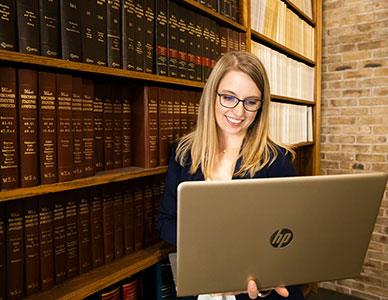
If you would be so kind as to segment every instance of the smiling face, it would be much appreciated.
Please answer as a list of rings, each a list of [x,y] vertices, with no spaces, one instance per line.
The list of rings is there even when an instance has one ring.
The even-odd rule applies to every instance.
[[[215,105],[215,117],[220,136],[225,139],[232,137],[240,137],[240,139],[244,137],[249,127],[253,122],[258,112],[247,111],[243,106],[243,102],[239,102],[237,106],[233,108],[227,108],[221,105],[219,97],[217,94]],[[257,98],[261,99],[262,94],[250,76],[243,72],[235,70],[232,70],[225,74],[219,85],[217,92],[220,94],[227,94],[235,96],[240,99],[253,98]]]

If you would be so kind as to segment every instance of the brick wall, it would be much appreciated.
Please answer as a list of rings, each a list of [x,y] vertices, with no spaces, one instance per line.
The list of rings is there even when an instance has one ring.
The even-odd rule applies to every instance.
[[[321,139],[321,174],[356,173],[360,172],[381,171],[388,172],[388,0],[323,0],[323,61]],[[386,190],[384,199],[382,204],[361,276],[356,279],[322,283],[321,286],[366,299],[388,299],[388,191]]]

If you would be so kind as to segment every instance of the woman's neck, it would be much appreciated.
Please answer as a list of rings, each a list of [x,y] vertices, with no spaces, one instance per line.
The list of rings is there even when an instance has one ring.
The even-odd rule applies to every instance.
[[[219,142],[219,152],[225,153],[230,152],[239,154],[244,138],[244,136],[227,136],[225,135],[220,137]]]

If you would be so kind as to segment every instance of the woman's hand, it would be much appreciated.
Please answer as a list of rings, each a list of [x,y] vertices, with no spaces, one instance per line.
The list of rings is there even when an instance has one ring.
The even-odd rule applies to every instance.
[[[256,282],[252,279],[251,278],[248,282],[247,291],[250,299],[256,299],[258,296],[259,292]],[[284,287],[277,287],[273,289],[281,296],[284,297],[288,297],[289,293],[287,289]]]

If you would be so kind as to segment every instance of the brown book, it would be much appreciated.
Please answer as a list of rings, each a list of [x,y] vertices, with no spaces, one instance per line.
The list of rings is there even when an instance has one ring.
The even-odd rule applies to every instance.
[[[158,156],[159,158],[158,149],[158,115],[157,92],[157,87],[145,86],[143,87],[138,87],[134,92],[134,98],[132,102],[133,113],[132,115],[133,119],[132,126],[132,135],[137,143],[133,143],[133,151],[134,165],[145,168],[149,168],[158,166]]]
[[[187,64],[187,51],[188,47],[187,42],[187,19],[188,11],[185,7],[178,6],[178,77],[182,79],[187,79],[188,77]]]
[[[180,119],[181,115],[181,101],[179,91],[178,93],[175,89],[172,93],[173,111],[173,139],[175,143],[181,136],[181,131],[182,133],[181,127],[181,123]]]
[[[78,205],[78,236],[79,258],[79,273],[83,273],[91,269],[91,232],[90,228],[91,226],[90,200],[90,190],[86,189],[81,190],[77,191]]]
[[[2,17],[0,17],[0,49],[4,50],[17,51],[17,44],[16,39],[17,41],[16,18],[16,8],[14,0],[1,0],[0,5],[2,8]]]
[[[131,254],[134,250],[134,201],[133,188],[130,184],[126,184],[123,193],[123,209],[124,243],[124,250],[125,254]]]
[[[210,46],[211,48],[210,41],[210,28],[211,20],[207,18],[204,18],[203,29],[203,42],[202,63],[202,76],[204,81],[206,81],[209,75],[210,71],[211,64],[210,59],[210,55],[211,51]]]
[[[159,160],[159,165],[164,166],[168,164],[169,148],[169,139],[168,135],[169,131],[168,113],[168,109],[169,89],[160,87],[158,89],[158,114],[159,124],[158,128]]]
[[[62,58],[66,60],[75,61],[82,61],[82,57],[81,54],[82,50],[81,45],[81,13],[80,0],[60,0],[60,14],[61,26],[60,24],[61,32],[61,44]]]
[[[143,243],[144,247],[149,247],[153,242],[154,235],[153,231],[154,223],[153,199],[152,186],[152,178],[149,177],[145,179],[144,184],[144,192],[143,215],[143,226],[144,230],[143,235]]]
[[[144,226],[144,186],[139,180],[135,186],[134,184],[134,250],[137,251],[143,249]]]
[[[74,195],[74,192],[64,192],[62,194],[64,198],[65,212],[66,234],[66,256],[67,278],[75,277],[79,272],[79,266],[78,243],[77,204],[76,195]]]
[[[39,0],[20,0],[16,2],[17,19],[19,52],[38,55],[40,54],[39,25]]]
[[[6,205],[1,203],[0,208],[0,299],[6,299],[7,282],[6,281],[6,218],[5,209]]]
[[[178,14],[177,16],[178,5],[174,2],[170,0],[168,10],[168,76],[173,77],[178,77]]]
[[[221,55],[223,55],[228,52],[228,46],[229,42],[228,41],[228,31],[226,27],[222,26],[221,25],[219,30],[220,42],[220,49]]]
[[[78,77],[72,77],[72,106],[71,104],[72,111],[72,124],[73,146],[73,179],[78,179],[84,177],[84,170],[83,131],[83,122],[82,107],[83,97],[82,99],[83,91],[83,85],[82,78]]]
[[[91,190],[90,215],[90,221],[91,243],[91,262],[93,268],[100,266],[104,263],[104,250],[103,227],[103,215],[102,196],[103,192],[101,187],[97,186]]]
[[[167,46],[168,38],[168,21],[167,17],[169,0],[160,0],[155,2],[155,13],[156,17],[155,30],[155,36],[156,58],[156,74],[166,76],[168,75],[168,50]]]
[[[39,230],[40,266],[40,285],[42,290],[46,290],[54,285],[54,236],[53,227],[54,221],[53,208],[54,196],[46,195],[39,199]]]
[[[99,83],[94,86],[93,110],[94,138],[94,156],[95,172],[98,172],[104,170],[104,110],[104,89],[105,85]]]
[[[96,49],[97,38],[96,29],[95,19],[96,17],[94,12],[95,10],[95,0],[85,0],[80,2],[81,24],[82,22],[81,31],[82,58],[83,62],[91,64],[96,64],[94,49]]]
[[[26,294],[30,295],[36,292],[40,289],[40,275],[39,273],[40,269],[39,252],[40,254],[39,243],[39,206],[37,197],[30,199],[24,199],[24,221],[25,227],[24,231],[25,247],[25,278]]]
[[[135,56],[135,0],[123,0],[122,2],[123,4],[121,12],[122,12],[122,55],[123,67],[124,69],[133,70],[135,69],[135,60],[134,62]]]
[[[161,181],[164,180],[164,176],[156,176],[152,177],[152,187],[153,207],[153,243],[155,243],[159,241],[160,240],[159,235],[159,234],[156,223],[156,216],[158,215],[160,208],[161,188]]]
[[[167,128],[166,128],[168,139],[169,147],[170,149],[171,145],[175,142],[174,139],[174,99],[173,97],[174,91],[173,89],[167,88],[164,96],[166,97],[167,101]]]
[[[105,291],[101,293],[101,300],[120,300],[120,287],[117,287],[112,290],[108,291]]]
[[[187,91],[188,95],[187,113],[188,123],[188,131],[190,132],[194,130],[196,125],[196,118],[197,120],[196,114],[196,110],[197,92],[193,91]]]
[[[56,117],[57,119],[56,108],[57,103],[56,94],[56,77],[54,73],[43,72],[39,72],[39,90],[38,97],[39,109],[38,113],[39,119],[39,135],[40,169],[40,184],[48,184],[58,182],[57,169],[57,143],[56,138],[57,134]]]
[[[228,45],[228,52],[230,51],[234,51],[234,45],[233,34],[233,30],[228,28],[227,30],[228,38],[227,37]]]
[[[18,126],[17,109],[16,70],[15,68],[5,67],[0,67],[0,105],[2,118],[5,122],[0,122],[0,189],[3,190],[17,188],[19,185],[18,140],[17,135]]]
[[[246,33],[241,33],[240,31],[239,36],[239,50],[244,51],[246,51]]]
[[[112,87],[109,85],[104,85],[103,106],[103,126],[104,132],[103,130],[104,144],[104,169],[109,170],[114,168],[114,150],[113,145],[114,123],[113,116],[114,118],[113,109]]]
[[[7,258],[7,265],[6,269],[7,275],[7,299],[21,299],[24,295],[24,244],[24,228],[23,219],[24,203],[25,199],[22,200],[6,202],[6,212],[7,224],[6,228]]]
[[[66,280],[67,276],[67,269],[66,246],[66,226],[64,198],[62,193],[56,196],[53,206],[54,206],[53,215],[53,221],[54,243],[54,260],[55,280],[56,285]]]
[[[145,20],[144,4],[144,0],[135,0],[135,20],[134,25],[135,23],[134,50],[134,67],[135,71],[145,72],[144,71],[145,49],[145,31],[144,27],[145,23],[144,18]]]
[[[114,258],[114,227],[113,198],[113,192],[111,186],[104,186],[103,191],[103,198],[102,202],[103,212],[103,225],[104,257],[104,262],[106,263],[111,262]]]
[[[121,90],[122,94],[122,132],[122,156],[123,168],[128,167],[132,165],[132,153],[131,149],[132,145],[131,123],[132,117],[130,96],[130,92],[128,87],[123,86]]]
[[[155,0],[144,0],[144,34],[145,32],[144,39],[144,49],[145,53],[144,58],[144,71],[147,73],[153,73],[153,68],[154,62],[153,64],[154,50],[154,30],[155,8]]]
[[[195,60],[196,46],[196,35],[195,20],[196,16],[194,12],[187,10],[187,69],[188,75],[187,79],[192,80],[196,80]]]
[[[87,79],[83,79],[83,89],[82,104],[83,142],[83,148],[84,170],[84,176],[87,177],[95,175],[94,154],[94,115],[93,111],[94,89],[94,85],[92,80]]]
[[[41,55],[51,57],[59,57],[60,51],[59,19],[59,1],[47,0],[39,0],[40,16],[40,41]]]
[[[115,68],[121,68],[121,20],[120,16],[121,10],[121,0],[108,0],[107,3],[107,58],[108,66]]]
[[[100,66],[107,66],[107,43],[106,39],[107,23],[106,17],[107,11],[107,2],[109,1],[103,0],[105,1],[99,0],[94,0],[95,4],[95,10],[92,12],[95,17],[95,25],[96,25],[95,29],[96,37],[95,35],[96,41],[96,47],[94,50],[95,59],[95,63]]]
[[[117,169],[123,167],[123,162],[122,157],[123,159],[122,148],[123,125],[122,114],[122,96],[121,98],[122,93],[121,86],[113,86],[112,89],[113,114],[113,124],[112,122],[113,130],[113,168]]]
[[[240,50],[239,47],[239,33],[237,31],[233,30],[230,31],[232,31],[233,43],[233,49],[234,51],[238,51]]]
[[[114,257],[117,258],[123,256],[124,252],[124,214],[123,210],[124,206],[124,202],[122,190],[120,187],[120,184],[115,184],[113,192],[113,212],[114,234]]]
[[[61,182],[73,180],[73,144],[72,121],[72,76],[67,74],[56,74],[57,92],[57,151],[58,173],[58,181]]]
[[[19,110],[19,129],[20,173],[21,187],[25,187],[34,186],[39,184],[39,176],[38,131],[37,109],[38,79],[37,72],[33,70],[21,69],[18,70]]]
[[[188,110],[188,92],[184,90],[180,90],[178,94],[178,95],[180,98],[180,126],[181,136],[186,135],[188,132],[189,125]]]
[[[195,54],[195,67],[196,81],[202,81],[204,80],[202,76],[202,66],[203,46],[203,22],[205,18],[205,17],[201,16],[197,16],[194,21],[195,27],[195,37],[196,35],[195,42],[196,51]]]

